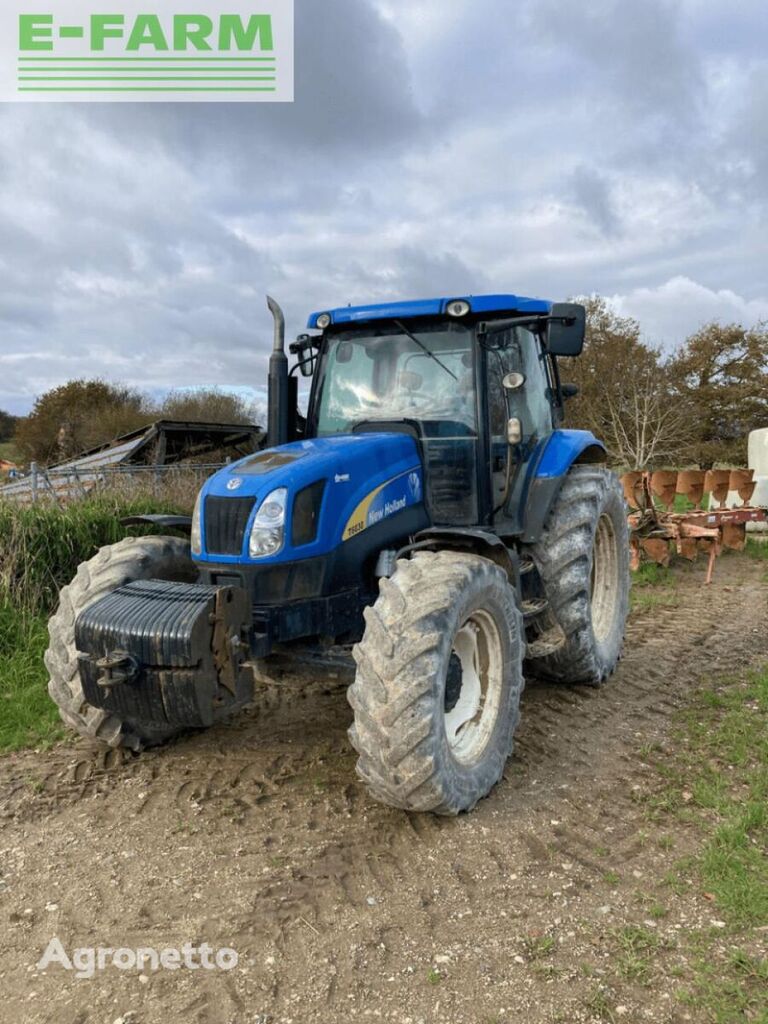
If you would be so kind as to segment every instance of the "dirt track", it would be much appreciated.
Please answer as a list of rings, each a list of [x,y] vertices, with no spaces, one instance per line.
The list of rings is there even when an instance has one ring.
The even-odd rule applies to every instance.
[[[681,608],[660,608],[632,617],[621,670],[605,690],[558,688],[530,682],[517,747],[501,786],[468,817],[452,820],[407,815],[372,804],[356,781],[345,731],[351,715],[338,682],[265,691],[260,707],[231,724],[137,758],[92,750],[82,743],[0,759],[0,984],[3,1021],[109,1024],[131,1010],[137,1024],[188,1022],[195,1024],[396,1021],[403,1024],[580,1021],[595,1020],[594,986],[611,977],[612,936],[619,924],[642,923],[665,872],[682,851],[658,845],[637,798],[656,778],[643,760],[650,744],[667,740],[671,714],[693,683],[710,674],[737,672],[767,650],[766,589],[758,566],[735,556],[721,561],[713,587],[704,589],[700,570],[686,574],[680,585]],[[77,980],[54,965],[42,976],[33,967],[54,934],[65,946],[180,947],[186,942],[236,948],[241,962],[234,972],[163,971],[143,977],[111,968],[91,980]],[[690,1021],[662,982],[645,989],[623,980],[612,996],[622,1021]],[[669,930],[708,921],[712,907],[677,897],[660,929]]]

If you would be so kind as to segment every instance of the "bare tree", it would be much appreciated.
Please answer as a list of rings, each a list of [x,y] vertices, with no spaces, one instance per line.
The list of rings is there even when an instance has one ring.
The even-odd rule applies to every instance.
[[[604,402],[608,427],[604,438],[613,459],[617,464],[628,469],[644,469],[666,464],[679,465],[690,449],[696,434],[688,410],[671,391],[662,369],[657,372],[640,371],[620,391],[614,390],[605,393]]]

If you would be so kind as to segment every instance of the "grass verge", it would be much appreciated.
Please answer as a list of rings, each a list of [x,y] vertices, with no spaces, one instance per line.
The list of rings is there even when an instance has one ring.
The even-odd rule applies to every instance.
[[[47,674],[42,660],[48,640],[46,618],[38,613],[21,610],[5,599],[0,601],[0,751],[12,751],[23,747],[49,744],[64,736],[56,707],[47,695]]]
[[[707,900],[712,908],[713,926],[680,933],[680,943],[689,967],[677,993],[678,1000],[697,1014],[694,1019],[719,1024],[734,1024],[745,1021],[768,1024],[768,960],[765,956],[768,915],[768,668],[740,679],[722,681],[696,694],[683,716],[670,758],[657,765],[668,781],[654,796],[649,810],[657,823],[668,825],[673,817],[697,834],[697,852],[678,863],[667,882],[679,893]]]
[[[655,563],[643,562],[637,571],[632,574],[631,609],[636,612],[651,610],[658,607],[677,607],[678,603],[677,583],[679,570],[675,570],[661,566]]]

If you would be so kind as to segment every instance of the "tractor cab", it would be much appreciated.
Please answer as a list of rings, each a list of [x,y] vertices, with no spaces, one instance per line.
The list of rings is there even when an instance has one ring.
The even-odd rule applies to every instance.
[[[579,354],[583,343],[584,321],[581,306],[561,306],[508,294],[467,299],[448,299],[341,309],[310,316],[309,327],[324,331],[320,336],[301,335],[293,349],[300,357],[301,371],[315,375],[305,433],[309,438],[376,432],[409,433],[417,442],[425,474],[426,500],[434,526],[498,526],[507,533],[519,532],[522,524],[513,501],[516,484],[522,484],[522,470],[562,420],[563,395],[556,356]],[[551,330],[557,321],[557,337]]]

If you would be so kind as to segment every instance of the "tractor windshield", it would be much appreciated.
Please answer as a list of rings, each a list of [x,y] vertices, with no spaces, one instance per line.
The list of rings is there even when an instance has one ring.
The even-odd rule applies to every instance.
[[[472,334],[463,324],[443,322],[411,328],[399,323],[389,322],[380,326],[369,325],[337,334],[330,340],[323,360],[316,429],[319,436],[346,432],[361,421],[413,419],[422,421],[426,435],[468,437],[477,433]]]

